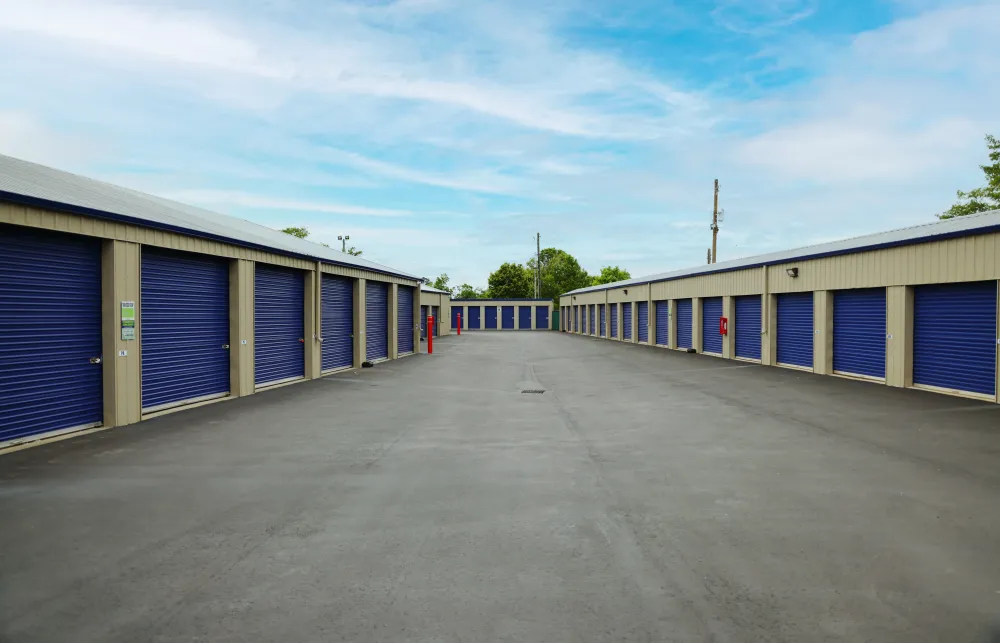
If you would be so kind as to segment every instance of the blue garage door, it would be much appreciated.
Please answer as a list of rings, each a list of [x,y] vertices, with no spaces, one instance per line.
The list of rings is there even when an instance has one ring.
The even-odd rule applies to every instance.
[[[141,295],[139,311],[141,332],[141,403],[143,412],[150,412],[197,401],[228,395],[230,390],[229,261],[209,256],[143,247],[141,253]]]
[[[536,329],[548,329],[549,325],[549,310],[548,306],[536,306],[535,310],[536,318]],[[568,321],[564,323],[568,326]]]
[[[813,292],[783,294],[777,295],[777,363],[782,364],[809,367],[813,367],[813,338],[814,334],[813,311]]]
[[[389,354],[388,345],[388,311],[389,285],[381,282],[366,281],[366,322],[365,326],[366,338],[366,361],[374,361],[387,359]]]
[[[514,329],[514,306],[502,306],[502,329]]]
[[[440,315],[438,306],[431,306],[431,315],[433,318],[433,324],[434,336],[437,337],[441,335],[440,329],[441,325]]]
[[[421,306],[421,323],[420,321],[421,337],[422,339],[426,339],[427,335],[426,331],[427,325],[427,318],[429,314],[429,306]]]
[[[638,340],[642,343],[648,343],[648,302],[637,302],[637,314],[638,318],[637,322]]]
[[[692,299],[683,299],[677,301],[677,346],[680,348],[693,348],[693,332],[692,303]]]
[[[103,422],[102,390],[101,277],[101,241],[89,238],[47,233],[0,225],[0,444],[54,431],[97,426]]]
[[[354,340],[354,281],[349,278],[323,274],[321,286],[321,322],[322,350],[321,369],[325,371],[353,366]]]
[[[757,360],[761,360],[761,303],[762,299],[760,295],[750,295],[735,297],[735,318],[734,322],[735,342],[735,353],[737,357]]]
[[[457,330],[460,324],[464,323],[465,316],[463,307],[459,306],[452,306],[451,311],[452,320],[451,322],[452,328]]]
[[[632,314],[632,302],[622,304],[623,337],[626,341],[632,339],[632,323],[633,319]]]
[[[468,309],[469,318],[466,325],[469,330],[477,330],[481,329],[481,306],[469,306]]]
[[[656,318],[655,321],[656,326],[655,331],[655,344],[665,346],[669,346],[669,326],[670,322],[669,315],[669,301],[654,301]]]
[[[606,306],[603,304],[599,304],[600,320],[600,336],[605,338],[606,334]]]
[[[413,330],[414,324],[413,313],[415,291],[413,287],[399,285],[397,289],[397,351],[400,356],[414,352]]]
[[[997,295],[997,281],[914,287],[914,320],[913,383],[995,396],[996,391]]]
[[[532,323],[531,306],[520,306],[518,312],[519,317],[518,320],[518,326],[520,330],[528,330],[532,329],[531,321]]]
[[[618,338],[618,325],[617,320],[618,316],[617,314],[618,304],[609,304],[610,310],[610,336],[613,340]]]
[[[304,377],[304,276],[301,271],[258,263],[255,269],[254,299],[255,329],[255,385],[261,386]]]
[[[589,327],[588,325],[589,334],[594,335],[596,334],[596,305],[589,305]]]
[[[835,372],[879,378],[885,378],[886,353],[886,292],[884,288],[838,291],[834,293],[833,330],[833,368]]]
[[[485,309],[485,329],[497,329],[497,312],[498,314],[497,306],[486,306]]]
[[[702,300],[702,340],[703,344],[702,351],[706,353],[711,353],[721,355],[723,346],[722,337],[719,331],[720,321],[723,311],[723,300],[720,296],[719,297],[706,298]]]

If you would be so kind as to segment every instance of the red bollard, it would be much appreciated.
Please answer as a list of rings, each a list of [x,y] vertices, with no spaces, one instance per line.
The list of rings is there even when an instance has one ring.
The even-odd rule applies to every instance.
[[[461,336],[461,332],[462,322],[461,313],[457,313],[457,335]]]
[[[427,342],[428,354],[433,354],[433,339],[434,319],[433,315],[428,315],[427,320]]]

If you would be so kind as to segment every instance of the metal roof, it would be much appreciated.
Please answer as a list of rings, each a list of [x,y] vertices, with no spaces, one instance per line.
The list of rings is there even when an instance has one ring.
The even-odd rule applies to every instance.
[[[449,291],[438,289],[425,284],[421,286],[421,292],[427,292],[440,294],[451,295]]]
[[[298,238],[249,221],[218,213],[0,154],[0,199],[48,209],[131,223],[278,253],[418,280],[416,276],[364,259],[346,254],[310,241]]]
[[[944,220],[930,222],[925,224],[799,248],[663,273],[606,284],[578,289],[565,293],[564,296],[679,279],[689,277],[819,258],[947,239],[991,232],[1000,231],[1000,209],[987,212]]]

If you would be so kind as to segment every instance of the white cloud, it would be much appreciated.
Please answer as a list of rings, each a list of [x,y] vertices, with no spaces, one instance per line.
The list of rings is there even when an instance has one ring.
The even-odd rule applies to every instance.
[[[411,211],[405,210],[370,207],[323,201],[306,201],[273,197],[249,193],[214,190],[179,190],[161,195],[167,198],[199,205],[207,207],[221,205],[240,206],[254,209],[275,210],[284,210],[296,212],[308,212],[369,217],[400,217],[412,215]]]

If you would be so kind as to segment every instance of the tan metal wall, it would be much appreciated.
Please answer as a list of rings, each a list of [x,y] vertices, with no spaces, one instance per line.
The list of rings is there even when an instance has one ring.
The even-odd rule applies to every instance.
[[[439,307],[440,322],[438,329],[437,337],[448,335],[452,331],[451,324],[451,305],[450,296],[446,294],[421,291],[419,299],[421,306],[435,306]],[[420,316],[418,311],[417,319],[419,320]]]

